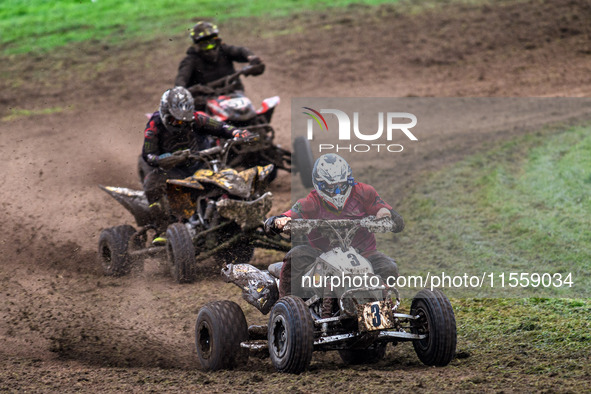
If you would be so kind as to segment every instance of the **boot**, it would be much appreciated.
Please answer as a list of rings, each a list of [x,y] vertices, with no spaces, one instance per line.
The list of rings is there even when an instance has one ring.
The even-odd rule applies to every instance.
[[[162,246],[166,244],[166,230],[168,226],[169,222],[169,215],[167,212],[165,200],[161,199],[149,205],[149,210],[152,222],[156,228],[156,235],[152,242],[153,246]]]

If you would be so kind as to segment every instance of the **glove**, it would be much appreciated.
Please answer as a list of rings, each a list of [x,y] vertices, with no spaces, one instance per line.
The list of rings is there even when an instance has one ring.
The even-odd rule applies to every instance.
[[[258,63],[254,64],[252,63],[244,69],[243,74],[244,76],[248,76],[251,75],[255,76],[259,75],[263,73],[265,69],[265,67],[264,62],[263,64],[257,56],[256,58],[258,59]]]
[[[281,217],[279,216],[272,216],[267,219],[264,223],[264,230],[265,234],[270,235],[276,235],[280,233],[280,231],[276,228],[274,223],[276,218]]]
[[[167,153],[163,154],[159,156],[157,164],[162,168],[166,170],[170,169],[184,163],[188,160],[190,153],[188,149],[183,151],[178,151],[173,154]]]
[[[262,62],[260,58],[258,56],[254,55],[251,55],[247,57],[247,59],[249,62],[249,64],[253,66],[256,65],[262,64]]]
[[[236,139],[247,141],[249,142],[258,140],[258,135],[256,135],[247,130],[243,130],[239,129],[232,132],[232,136]]]

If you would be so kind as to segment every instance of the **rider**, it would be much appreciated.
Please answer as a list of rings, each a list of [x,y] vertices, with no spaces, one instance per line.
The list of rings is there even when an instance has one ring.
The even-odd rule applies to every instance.
[[[350,165],[339,155],[330,153],[323,155],[315,161],[312,174],[314,189],[304,198],[297,201],[292,208],[281,215],[267,219],[265,226],[267,230],[275,229],[280,231],[292,218],[315,219],[360,219],[364,217],[373,215],[378,219],[387,217],[392,218],[395,225],[394,232],[401,232],[404,227],[404,222],[401,216],[388,204],[382,200],[374,188],[370,185],[354,181]],[[286,254],[281,272],[279,292],[281,297],[291,294],[292,287],[291,282],[292,278],[299,278],[310,269],[318,256],[330,248],[328,241],[318,230],[313,230],[308,236],[309,244],[295,246]],[[357,233],[353,239],[352,246],[371,262],[375,273],[383,277],[398,277],[398,268],[393,259],[376,250],[376,240],[373,234],[362,228]]]
[[[200,167],[201,163],[189,160],[190,153],[196,154],[201,150],[209,147],[208,136],[211,135],[228,139],[233,137],[246,138],[251,135],[248,131],[235,128],[204,115],[195,112],[193,97],[185,88],[178,86],[164,92],[161,98],[159,110],[152,114],[144,132],[144,141],[142,153],[142,158],[154,169],[146,175],[143,185],[146,197],[150,205],[150,212],[158,227],[157,231],[161,233],[165,230],[170,220],[168,205],[164,198],[167,179],[181,179],[190,176]],[[162,233],[153,240],[156,245],[166,241]]]
[[[249,62],[251,66],[247,75],[259,75],[263,73],[265,68],[264,63],[246,47],[228,45],[222,42],[217,25],[200,20],[190,31],[190,36],[194,43],[186,52],[186,57],[181,61],[175,81],[175,86],[182,86],[187,88],[195,98],[195,103],[198,110],[205,109],[206,96],[214,94],[214,90],[206,84],[232,74],[236,72],[233,62]],[[230,91],[243,91],[244,87],[238,78]]]

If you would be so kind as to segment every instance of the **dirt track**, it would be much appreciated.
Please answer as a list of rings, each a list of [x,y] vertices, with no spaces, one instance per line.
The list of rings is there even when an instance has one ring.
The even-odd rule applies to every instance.
[[[0,177],[2,209],[0,328],[0,389],[45,391],[104,390],[241,390],[254,383],[272,390],[317,391],[350,391],[363,382],[378,381],[378,391],[396,388],[499,390],[504,382],[519,390],[557,385],[549,376],[496,377],[475,387],[464,385],[474,376],[486,373],[476,354],[469,361],[456,360],[446,369],[424,369],[406,345],[392,350],[377,368],[344,369],[335,355],[317,355],[307,376],[296,377],[274,374],[268,360],[252,360],[245,370],[208,374],[198,371],[193,346],[193,323],[200,305],[212,299],[229,298],[244,306],[237,289],[210,276],[192,285],[176,286],[157,262],[148,260],[145,270],[124,278],[104,278],[97,269],[95,252],[99,229],[132,221],[129,215],[96,186],[99,184],[139,187],[134,164],[141,146],[145,112],[154,111],[161,93],[169,86],[189,39],[172,36],[171,41],[142,43],[121,51],[101,46],[78,47],[43,58],[22,59],[2,66],[11,77],[0,81],[0,117],[9,114],[8,107],[41,109],[59,106],[66,110],[52,115],[22,117],[0,122],[0,151],[4,160]],[[304,15],[289,21],[273,22],[267,31],[260,31],[252,21],[221,28],[227,42],[248,45],[268,63],[264,76],[244,80],[254,102],[273,94],[283,99],[274,119],[280,144],[289,144],[291,97],[330,96],[404,97],[409,96],[558,96],[589,97],[591,93],[591,6],[585,0],[528,1],[508,6],[450,6],[431,12],[411,14],[386,6],[373,11],[357,6],[339,14]],[[478,138],[469,130],[463,135],[442,135],[420,146],[420,154],[404,158],[426,172],[459,159],[496,138],[507,138],[524,130],[515,128]],[[276,212],[288,207],[290,178],[284,174],[272,188],[277,197]],[[441,158],[439,153],[459,139],[466,141],[452,156]],[[401,186],[411,185],[414,172],[401,171]],[[251,308],[245,308],[250,323],[264,320]],[[271,262],[276,257],[258,253],[259,262]]]

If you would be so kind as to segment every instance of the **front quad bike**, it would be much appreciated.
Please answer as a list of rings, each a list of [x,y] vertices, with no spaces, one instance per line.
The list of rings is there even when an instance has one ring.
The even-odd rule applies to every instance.
[[[380,279],[377,286],[333,288],[325,297],[324,289],[313,286],[309,288],[310,296],[305,299],[292,295],[278,299],[277,287],[282,263],[276,263],[269,266],[269,271],[261,271],[248,264],[232,264],[223,269],[222,274],[226,281],[234,283],[243,289],[243,298],[265,314],[270,313],[267,326],[251,326],[248,330],[248,340],[241,341],[238,347],[237,333],[230,334],[222,330],[209,330],[208,335],[221,342],[233,343],[233,351],[227,355],[238,354],[238,348],[260,353],[263,348],[267,350],[273,364],[279,372],[300,373],[309,367],[313,351],[337,350],[342,360],[347,364],[365,364],[377,362],[384,357],[388,343],[412,341],[418,357],[424,364],[432,366],[445,366],[453,359],[456,347],[456,325],[453,309],[449,300],[440,290],[421,289],[412,300],[410,313],[401,313],[398,309],[400,302],[398,291],[394,288],[387,288]],[[305,277],[326,277],[329,284],[331,276],[350,277],[352,283],[356,282],[354,278],[373,277],[374,273],[370,262],[350,245],[357,229],[365,228],[371,232],[390,232],[394,225],[391,219],[369,217],[359,220],[310,220],[296,219],[291,221],[291,231],[308,233],[313,229],[319,229],[324,236],[330,237],[334,249],[320,255]],[[198,354],[210,352],[211,347],[204,348],[203,341],[197,332],[196,345]],[[202,367],[210,370],[226,368],[222,363],[207,363],[200,357]],[[202,318],[198,317],[196,327],[200,327]],[[236,306],[232,306],[234,314],[238,314]]]
[[[265,192],[273,165],[257,166],[241,171],[226,166],[231,147],[244,141],[234,139],[226,141],[224,145],[202,151],[197,155],[190,155],[191,159],[203,162],[203,167],[186,179],[167,180],[166,197],[175,221],[168,226],[165,246],[152,246],[149,242],[150,230],[156,230],[158,221],[150,212],[144,192],[125,188],[99,186],[125,207],[134,216],[139,230],[128,224],[103,230],[99,238],[99,261],[106,275],[123,275],[129,272],[135,261],[148,256],[165,258],[169,261],[172,278],[179,283],[188,283],[195,280],[199,264],[211,256],[221,263],[247,263],[252,257],[255,247],[285,251],[290,249],[287,241],[270,239],[264,235],[262,220],[273,204],[271,192]]]

